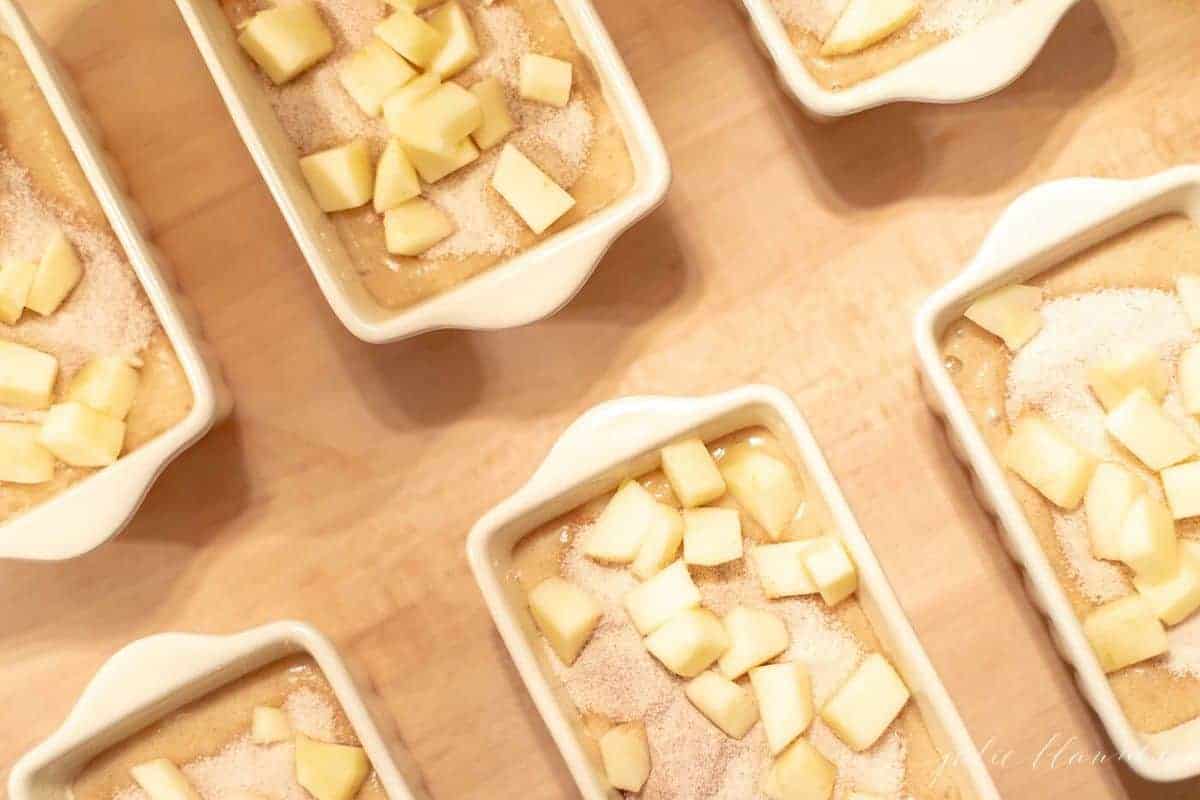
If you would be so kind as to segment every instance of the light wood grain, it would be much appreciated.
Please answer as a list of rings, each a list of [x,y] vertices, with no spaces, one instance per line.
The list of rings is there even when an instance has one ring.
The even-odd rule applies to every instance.
[[[1072,175],[1137,176],[1200,157],[1200,15],[1193,0],[1087,0],[1069,15],[1029,73],[998,97],[961,107],[892,106],[826,127],[809,123],[783,95],[733,7],[719,0],[596,1],[644,96],[674,160],[675,182],[665,206],[618,242],[581,295],[556,318],[524,329],[486,334],[443,332],[385,348],[361,344],[343,330],[326,306],[246,152],[172,4],[162,0],[24,0],[42,33],[73,74],[223,359],[238,403],[235,417],[168,469],[128,532],[93,555],[60,565],[0,564],[0,761],[4,768],[56,726],[101,661],[130,639],[166,629],[225,632],[284,616],[311,620],[369,672],[437,798],[572,797],[575,789],[493,632],[462,555],[465,532],[483,512],[526,479],[563,426],[593,403],[628,392],[701,393],[759,380],[789,390],[807,415],[919,633],[1008,797],[1186,797],[1198,788],[1148,786],[1120,767],[1033,763],[1044,744],[1089,756],[1109,745],[1076,690],[917,389],[908,326],[918,302],[965,263],[1004,204],[1037,181]]]

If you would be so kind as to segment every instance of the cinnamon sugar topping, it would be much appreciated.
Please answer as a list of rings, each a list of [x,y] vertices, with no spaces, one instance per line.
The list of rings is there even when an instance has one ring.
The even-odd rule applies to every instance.
[[[1106,413],[1089,387],[1088,368],[1129,348],[1153,350],[1162,360],[1171,376],[1176,375],[1181,354],[1200,340],[1176,294],[1155,289],[1101,289],[1051,300],[1042,306],[1043,329],[1012,358],[1007,378],[1005,415],[1011,423],[1027,410],[1038,410],[1054,422],[1072,441],[1100,460],[1118,462],[1142,478],[1149,491],[1162,496],[1159,480],[1141,464],[1125,455],[1106,432]],[[1092,554],[1085,509],[1066,511],[1051,509],[1057,541],[1077,589],[1090,603],[1099,604],[1133,593],[1132,574],[1124,565],[1099,559]],[[1167,631],[1170,644],[1164,664],[1174,675],[1200,676],[1200,616],[1194,616]],[[1162,407],[1185,432],[1200,441],[1200,422],[1184,411],[1175,379]],[[1195,533],[1193,525],[1181,520],[1179,527],[1181,534]]]
[[[119,354],[135,357],[149,343],[158,323],[115,236],[40,195],[30,173],[0,146],[0,263],[16,259],[37,262],[55,233],[62,230],[84,263],[83,279],[55,313],[45,318],[27,309],[16,326],[0,325],[0,338],[15,341],[57,356],[63,376],[68,377],[95,356]],[[0,407],[0,415],[9,418],[21,415]]]
[[[603,618],[573,666],[563,666],[544,641],[545,659],[584,718],[619,722],[642,718],[646,725],[653,768],[639,796],[643,800],[701,800],[765,798],[759,785],[772,760],[761,725],[757,725],[740,741],[723,734],[685,698],[684,681],[667,672],[647,651],[621,605],[621,598],[638,583],[626,569],[596,564],[583,553],[584,525],[572,522],[564,532],[571,537],[560,563],[562,576],[592,595],[603,607]],[[778,661],[800,660],[811,670],[815,703],[819,707],[851,674],[864,653],[855,636],[816,599],[768,600],[763,594],[749,558],[717,568],[691,570],[706,607],[721,616],[739,604],[766,608],[784,620],[792,643]],[[837,798],[846,797],[852,789],[897,797],[904,789],[906,748],[902,735],[894,728],[862,754],[851,751],[817,718],[805,736],[838,767]]]
[[[1055,423],[1073,442],[1101,460],[1118,461],[1142,477],[1151,491],[1159,492],[1157,479],[1139,464],[1125,458],[1106,432],[1105,412],[1089,387],[1088,368],[1114,356],[1126,348],[1150,349],[1159,354],[1173,376],[1182,351],[1199,340],[1178,298],[1173,293],[1149,289],[1106,289],[1049,300],[1042,308],[1043,329],[1012,358],[1007,378],[1005,415],[1011,425],[1026,410],[1038,410]],[[1055,532],[1064,557],[1080,592],[1092,603],[1103,603],[1134,591],[1124,566],[1093,557],[1083,509],[1067,512],[1053,508]],[[1182,410],[1174,386],[1163,407],[1182,428],[1200,439],[1200,425]]]
[[[911,24],[914,31],[938,33],[953,36],[961,34],[977,26],[987,19],[1013,7],[1018,0],[923,0],[920,16]],[[847,4],[848,0],[771,0],[775,10],[786,22],[803,28],[823,39],[829,32]]]
[[[502,4],[485,5],[475,0],[462,0],[480,47],[480,58],[454,79],[466,87],[488,77],[496,77],[505,87],[510,109],[517,127],[509,139],[561,186],[569,188],[580,178],[586,167],[594,134],[594,117],[579,92],[564,109],[521,100],[517,88],[520,56],[536,48],[520,10]],[[370,141],[375,155],[382,153],[388,134],[384,120],[368,118],[340,85],[337,75],[345,59],[370,39],[374,27],[389,11],[381,2],[363,3],[356,0],[314,0],[335,37],[335,52],[289,84],[277,88],[264,77],[269,97],[284,130],[302,155],[362,137]],[[455,222],[456,232],[424,254],[422,261],[459,259],[476,255],[507,255],[517,251],[528,229],[489,185],[499,151],[497,147],[483,153],[478,160],[435,184],[423,187],[425,196],[445,211]]]
[[[213,755],[196,759],[179,767],[203,800],[221,800],[239,792],[248,792],[273,800],[311,800],[311,796],[296,780],[295,748],[292,740],[266,745],[256,744],[244,734]],[[287,696],[283,706],[293,730],[321,741],[334,741],[336,711],[322,695],[312,689],[300,688]],[[113,794],[113,800],[151,800],[146,792],[135,784]]]

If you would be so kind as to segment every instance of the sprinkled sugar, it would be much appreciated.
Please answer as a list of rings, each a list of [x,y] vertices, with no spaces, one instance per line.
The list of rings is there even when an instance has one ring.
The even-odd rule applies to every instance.
[[[359,137],[382,141],[386,136],[386,128],[382,120],[367,117],[338,81],[338,72],[344,60],[372,37],[374,26],[386,16],[386,6],[381,2],[363,2],[359,0],[314,0],[334,38],[336,50],[319,64],[286,84],[277,87],[262,75],[271,103],[284,129],[302,155],[338,145]],[[267,7],[267,3],[259,3],[259,7]]]
[[[1006,415],[1011,424],[1024,410],[1039,409],[1077,444],[1102,460],[1118,460],[1142,476],[1150,490],[1161,495],[1161,488],[1155,476],[1123,457],[1105,430],[1105,412],[1088,386],[1087,368],[1128,348],[1148,348],[1158,352],[1174,382],[1162,407],[1195,438],[1200,441],[1200,424],[1183,410],[1174,378],[1181,353],[1200,340],[1175,293],[1148,289],[1099,290],[1051,300],[1042,306],[1043,329],[1011,360],[1007,381]],[[1069,512],[1052,509],[1056,536],[1079,591],[1091,602],[1099,604],[1131,593],[1133,588],[1124,566],[1092,557],[1085,510]],[[1169,630],[1170,650],[1165,664],[1174,674],[1200,677],[1200,615],[1196,615]]]
[[[466,87],[485,78],[496,77],[505,87],[511,113],[519,128],[507,138],[561,185],[570,188],[585,171],[594,133],[594,119],[584,98],[576,91],[571,102],[562,109],[522,100],[517,91],[520,58],[533,49],[530,33],[519,10],[503,4],[488,5],[464,1],[480,46],[480,58],[454,79]],[[384,120],[367,118],[341,86],[336,75],[346,57],[371,38],[374,26],[389,12],[381,2],[364,3],[359,0],[314,0],[335,36],[335,51],[330,57],[288,84],[278,88],[263,78],[279,121],[300,153],[306,154],[361,137],[370,140],[376,154],[382,151],[388,134]],[[519,218],[489,186],[500,146],[482,154],[477,161],[436,183],[424,186],[424,195],[454,218],[456,232],[423,254],[422,261],[459,259],[475,255],[507,255],[516,251],[527,229]]]
[[[961,34],[980,24],[989,17],[1001,13],[1015,5],[1017,0],[925,0],[922,4],[921,14],[913,24],[912,29],[918,31],[940,33],[952,36]],[[849,0],[771,0],[777,13],[787,22],[810,31],[822,39],[829,32]]]
[[[505,5],[486,7],[472,6],[472,21],[480,49],[480,56],[473,64],[469,65],[459,77],[465,85],[494,76],[513,91],[509,100],[514,98],[521,56],[531,50],[530,32],[518,10]]]
[[[45,318],[27,309],[16,327],[0,324],[0,338],[24,344],[57,356],[63,376],[68,378],[92,357],[120,353],[133,356],[146,347],[158,323],[116,238],[109,232],[42,197],[28,171],[0,147],[0,262],[12,259],[38,262],[55,232],[62,230],[77,252],[84,266],[83,278],[57,312]],[[29,412],[0,407],[0,419],[30,419]]]
[[[306,800],[307,793],[295,779],[294,743],[287,741],[267,746],[255,744],[247,739],[239,739],[214,756],[197,760],[182,766],[181,769],[204,800],[219,800],[236,791],[246,791],[275,800]]]
[[[959,35],[981,24],[987,19],[1010,9],[1016,4],[1016,0],[925,0],[922,4],[922,13],[914,23],[914,30],[946,34],[952,36]]]
[[[291,740],[268,745],[255,744],[246,736],[242,736],[212,756],[197,759],[182,765],[181,770],[204,800],[222,800],[238,792],[249,792],[273,800],[311,800],[311,796],[296,782],[294,745]],[[302,688],[290,693],[283,704],[293,730],[323,741],[334,741],[336,711],[323,696],[310,689]],[[114,794],[113,800],[150,800],[149,796],[135,784]]]
[[[1053,518],[1055,532],[1061,548],[1079,589],[1090,602],[1101,604],[1121,597],[1132,592],[1132,586],[1124,571],[1118,564],[1093,557],[1091,553],[1091,544],[1085,514],[1081,509],[1070,513],[1055,512]]]
[[[1200,614],[1194,614],[1177,625],[1168,629],[1168,639],[1169,647],[1166,663],[1167,668],[1174,674],[1181,677],[1200,678]]]
[[[670,674],[646,651],[621,604],[622,597],[638,583],[626,569],[601,566],[583,555],[583,526],[576,525],[561,564],[563,576],[597,598],[604,608],[602,621],[573,666],[565,667],[547,647],[546,658],[574,704],[585,714],[620,721],[642,718],[646,725],[653,767],[639,798],[643,800],[764,799],[759,787],[771,759],[761,724],[754,727],[741,741],[728,738],[695,709],[683,693],[684,681]],[[801,660],[809,667],[813,680],[814,700],[818,708],[851,673],[864,653],[854,635],[825,610],[820,600],[809,598],[770,602],[763,594],[748,558],[722,567],[691,570],[705,606],[720,616],[740,604],[768,608],[785,620],[792,644],[779,660]],[[817,718],[805,736],[838,767],[838,797],[844,797],[853,789],[894,797],[904,789],[906,749],[902,735],[893,728],[868,752],[853,753]]]
[[[798,26],[813,33],[823,39],[831,29],[849,0],[772,0],[772,4],[779,16],[787,23]]]
[[[300,688],[288,694],[283,705],[293,729],[312,738],[324,741],[333,741],[336,730],[336,712],[323,695],[309,688]]]
[[[1101,458],[1116,458],[1116,451],[1104,428],[1104,411],[1088,386],[1087,367],[1116,355],[1125,347],[1154,349],[1168,363],[1170,375],[1182,351],[1198,340],[1180,302],[1174,293],[1144,289],[1102,290],[1053,300],[1042,306],[1043,330],[1013,357],[1009,372],[1006,412],[1011,423],[1023,408],[1040,408],[1078,444]],[[1200,428],[1184,415],[1178,420],[1200,434]]]

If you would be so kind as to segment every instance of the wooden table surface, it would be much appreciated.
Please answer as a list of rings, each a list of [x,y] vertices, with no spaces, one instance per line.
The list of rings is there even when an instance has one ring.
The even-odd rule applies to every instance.
[[[673,161],[675,180],[665,205],[616,244],[579,297],[554,318],[523,329],[494,333],[442,332],[392,346],[363,345],[344,330],[327,307],[247,153],[173,4],[164,0],[22,0],[40,31],[71,71],[214,342],[236,397],[235,416],[173,464],[121,538],[87,557],[55,565],[0,563],[0,768],[55,729],[102,660],[131,639],[169,629],[226,633],[280,617],[310,620],[370,673],[436,799],[574,797],[572,782],[498,640],[463,557],[464,535],[478,517],[527,478],[560,431],[589,405],[627,393],[705,393],[747,382],[769,382],[789,391],[806,414],[915,626],[1007,798],[1195,797],[1198,786],[1156,787],[1094,757],[1111,747],[1078,693],[917,389],[909,328],[918,303],[968,259],[1001,209],[1018,193],[1046,179],[1078,175],[1139,176],[1200,157],[1200,17],[1195,0],[1086,0],[1069,14],[1031,70],[1005,93],[961,107],[892,106],[825,127],[813,124],[783,95],[735,9],[723,0],[596,1],[651,110]]]

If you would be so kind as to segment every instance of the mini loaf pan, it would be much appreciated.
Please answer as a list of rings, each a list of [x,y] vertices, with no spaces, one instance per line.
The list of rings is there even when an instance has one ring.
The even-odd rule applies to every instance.
[[[1200,775],[1200,722],[1187,723],[1174,731],[1150,736],[1136,731],[1123,712],[1060,583],[1008,483],[1004,469],[991,452],[942,362],[940,343],[942,335],[976,298],[999,287],[1021,282],[1058,265],[1064,260],[1152,218],[1181,213],[1200,223],[1200,166],[1185,166],[1139,180],[1069,179],[1041,185],[1018,198],[1002,215],[973,259],[958,276],[923,303],[913,326],[926,400],[945,426],[954,453],[970,473],[975,496],[996,520],[1008,553],[1023,570],[1027,591],[1047,621],[1059,652],[1074,670],[1077,684],[1103,724],[1126,763],[1141,776],[1156,781],[1176,781]]]
[[[859,570],[859,599],[885,649],[909,686],[936,745],[948,756],[960,787],[982,800],[1000,797],[956,709],[922,647],[803,418],[788,396],[773,387],[753,385],[706,397],[630,397],[598,405],[574,422],[560,437],[531,479],[517,492],[485,515],[471,530],[466,548],[470,564],[496,625],[523,680],[585,799],[620,798],[584,749],[579,715],[535,654],[526,600],[519,588],[505,581],[517,542],[552,519],[616,488],[621,481],[657,468],[660,447],[684,436],[698,436],[708,441],[750,426],[763,426],[778,438],[788,455],[811,476],[811,484],[826,500],[837,529]]]
[[[333,690],[390,800],[428,800],[416,769],[396,736],[383,734],[392,728],[378,723],[387,719],[381,699],[364,689],[369,683],[352,675],[332,644],[313,627],[296,621],[280,621],[227,636],[165,633],[137,640],[117,652],[97,672],[60,728],[16,763],[9,776],[8,791],[9,800],[46,800],[70,797],[73,780],[95,756],[182,707],[259,668],[292,655],[306,654],[312,657]]]
[[[117,165],[108,157],[64,70],[55,62],[18,7],[10,0],[0,0],[0,33],[14,40],[39,86],[106,215],[187,376],[193,397],[193,407],[183,420],[139,449],[0,527],[0,559],[59,560],[75,557],[94,549],[118,534],[129,522],[159,474],[179,454],[192,445],[231,410],[231,398],[215,356],[204,338],[195,309],[180,293],[164,266],[162,254],[148,241],[140,212],[125,194]]]
[[[580,290],[610,246],[621,234],[663,202],[670,180],[670,168],[664,148],[640,95],[590,0],[555,0],[579,48],[592,62],[606,99],[622,131],[635,167],[635,181],[629,192],[608,207],[454,287],[406,309],[388,309],[377,302],[363,286],[333,224],[317,206],[298,166],[298,155],[277,118],[258,75],[242,51],[218,0],[176,0],[240,133],[287,222],[319,286],[338,318],[352,334],[369,343],[388,343],[437,329],[503,329],[533,322],[555,313]]]
[[[995,93],[1015,81],[1031,64],[1061,19],[1080,0],[1026,0],[975,27],[877,76],[836,92],[822,87],[811,75],[790,39],[787,30],[769,0],[733,0],[749,18],[751,31],[765,56],[773,63],[778,79],[794,100],[815,120],[828,120],[896,102],[915,102],[944,104],[966,102]]]

